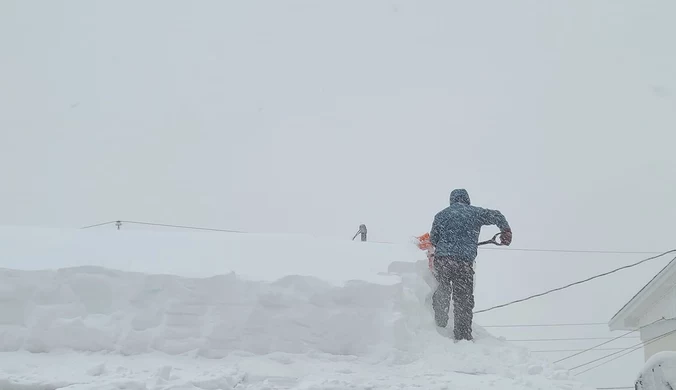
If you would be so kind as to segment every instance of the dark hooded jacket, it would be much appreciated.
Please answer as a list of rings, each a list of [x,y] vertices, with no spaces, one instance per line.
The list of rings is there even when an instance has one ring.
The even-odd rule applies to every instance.
[[[450,206],[438,213],[435,217],[430,234],[430,240],[435,248],[435,257],[448,256],[461,261],[474,261],[477,255],[477,247],[481,226],[496,225],[503,232],[511,229],[507,221],[500,211],[481,208],[471,205],[468,192],[463,189],[457,189],[451,192],[450,201]]]

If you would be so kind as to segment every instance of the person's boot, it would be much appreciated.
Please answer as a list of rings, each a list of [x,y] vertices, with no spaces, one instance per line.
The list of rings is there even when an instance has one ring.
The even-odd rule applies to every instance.
[[[472,336],[465,336],[457,337],[458,336],[454,337],[454,343],[459,343],[457,342],[463,341],[474,342]]]

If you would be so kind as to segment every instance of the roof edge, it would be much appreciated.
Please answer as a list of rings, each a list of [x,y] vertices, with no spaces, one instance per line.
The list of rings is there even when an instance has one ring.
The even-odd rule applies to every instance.
[[[611,330],[634,330],[638,328],[638,326],[630,326],[626,324],[628,319],[630,319],[632,312],[639,308],[657,289],[663,280],[669,277],[676,269],[676,256],[661,270],[642,288],[613,316],[609,322],[609,326]]]

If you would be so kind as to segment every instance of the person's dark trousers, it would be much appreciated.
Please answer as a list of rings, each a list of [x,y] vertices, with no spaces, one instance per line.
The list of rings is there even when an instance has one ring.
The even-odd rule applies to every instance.
[[[472,325],[474,304],[473,286],[474,272],[472,262],[467,261],[455,260],[450,257],[436,257],[434,265],[438,275],[439,285],[433,295],[433,307],[435,314],[435,320],[438,327],[446,327],[448,322],[448,314],[451,298],[453,299],[454,305],[454,338],[457,340],[471,340]]]

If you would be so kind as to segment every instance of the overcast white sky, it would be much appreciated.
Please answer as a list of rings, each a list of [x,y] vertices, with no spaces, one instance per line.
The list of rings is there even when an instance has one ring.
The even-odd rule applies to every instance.
[[[468,2],[460,1],[218,1],[5,1],[0,3],[0,162],[3,170],[0,192],[0,224],[76,227],[117,218],[265,232],[302,233],[351,238],[360,223],[368,224],[372,240],[402,240],[428,230],[435,213],[447,205],[451,189],[467,188],[474,203],[503,211],[514,230],[514,247],[661,251],[674,247],[676,104],[675,2],[667,1]],[[533,280],[551,286],[637,259],[605,257],[510,257],[533,274],[515,282],[522,286]],[[609,298],[595,305],[606,311],[562,314],[575,321],[606,320],[658,269],[658,265],[623,283],[594,292]]]

